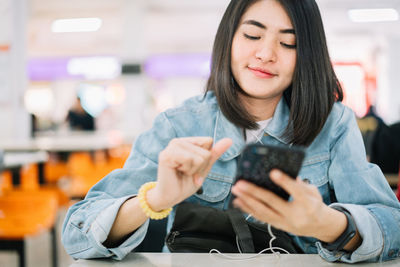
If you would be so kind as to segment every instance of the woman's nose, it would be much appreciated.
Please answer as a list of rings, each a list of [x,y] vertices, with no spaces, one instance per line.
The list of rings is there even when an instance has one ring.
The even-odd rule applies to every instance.
[[[256,55],[255,55],[257,59],[263,62],[275,62],[277,57],[276,54],[275,49],[272,44],[268,44],[270,45],[264,45],[257,50]]]

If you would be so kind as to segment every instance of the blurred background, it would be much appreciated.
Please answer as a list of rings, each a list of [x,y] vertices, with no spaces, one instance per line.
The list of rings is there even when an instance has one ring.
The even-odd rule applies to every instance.
[[[0,152],[0,166],[3,170],[0,182],[0,266],[18,266],[23,255],[26,266],[68,266],[73,260],[65,254],[59,242],[60,223],[71,201],[82,198],[90,186],[112,169],[121,167],[136,136],[151,126],[153,118],[159,113],[182,102],[185,98],[203,93],[209,72],[211,51],[218,24],[229,1],[224,0],[0,0]],[[400,0],[317,0],[323,17],[332,62],[345,92],[344,103],[353,109],[358,118],[365,143],[368,159],[380,165],[392,187],[396,192],[399,171],[400,131],[400,23],[399,18]],[[27,210],[23,198],[27,191],[40,202],[46,200],[52,215],[47,221],[29,222],[30,226],[38,224],[34,229],[16,228],[16,221],[26,220],[16,210],[20,207]],[[57,203],[53,205],[49,202],[53,195]],[[20,201],[20,206],[13,204]]]

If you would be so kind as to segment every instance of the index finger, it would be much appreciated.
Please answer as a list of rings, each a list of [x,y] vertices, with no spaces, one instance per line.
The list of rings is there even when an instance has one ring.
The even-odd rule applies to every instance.
[[[185,141],[189,142],[196,145],[208,150],[210,150],[212,146],[213,142],[213,138],[212,137],[204,136],[198,136],[196,137],[182,137],[181,139]]]
[[[228,138],[224,138],[220,140],[212,147],[211,154],[212,152],[210,163],[213,164],[221,157],[232,144],[232,139]]]
[[[215,162],[221,157],[223,153],[225,153],[228,148],[232,145],[232,139],[228,138],[224,138],[220,140],[212,147],[211,152],[211,157],[209,163],[205,169],[202,173],[203,176],[207,175],[207,174],[210,170]]]

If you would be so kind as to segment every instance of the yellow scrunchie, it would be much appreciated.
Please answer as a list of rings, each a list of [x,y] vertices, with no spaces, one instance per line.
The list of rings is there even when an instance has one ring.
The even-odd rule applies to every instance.
[[[164,218],[167,217],[172,210],[172,208],[170,208],[157,212],[153,211],[149,206],[147,201],[146,196],[147,191],[155,187],[157,183],[155,182],[149,182],[144,184],[140,187],[139,192],[137,196],[139,201],[140,206],[147,217],[151,218],[149,219],[159,220]]]

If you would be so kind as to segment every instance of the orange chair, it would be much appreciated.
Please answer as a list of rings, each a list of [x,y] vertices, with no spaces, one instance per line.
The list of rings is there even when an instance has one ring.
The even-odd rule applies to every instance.
[[[72,153],[69,157],[67,165],[70,178],[70,183],[68,191],[69,196],[73,198],[77,198],[82,199],[93,185],[98,182],[102,178],[97,176],[97,173],[95,173],[95,166],[89,153],[85,152],[81,152],[77,153]]]
[[[118,168],[122,168],[129,155],[131,148],[131,146],[126,145],[118,148],[112,149],[109,152],[109,164],[111,165],[111,169],[113,170]]]
[[[24,166],[23,166],[20,171],[20,189],[25,190],[31,191],[34,190],[39,190],[38,169],[38,168],[37,164],[29,164]]]
[[[45,163],[44,164],[44,176],[46,183],[54,184],[55,183],[61,178],[68,175],[68,171],[67,164],[63,162],[55,161],[49,161]]]
[[[67,165],[70,179],[69,195],[74,198],[83,198],[93,185],[94,185],[109,173],[115,169],[123,167],[124,163],[128,156],[130,151],[130,147],[121,147],[109,151],[108,153],[102,150],[95,151],[92,159],[91,155],[87,152],[72,153],[69,157]]]
[[[12,190],[13,188],[12,179],[12,175],[11,171],[3,171],[0,175],[0,196]]]
[[[4,172],[0,186],[2,188],[0,200],[0,212],[3,208],[6,215],[6,220],[0,223],[0,249],[8,249],[17,250],[20,256],[20,266],[24,266],[25,262],[24,253],[24,236],[41,232],[41,228],[49,229],[51,232],[52,244],[53,266],[57,267],[57,250],[56,233],[54,223],[59,206],[65,206],[69,204],[70,200],[68,196],[59,188],[53,185],[39,185],[38,168],[37,164],[30,164],[22,167],[19,173],[20,182],[20,186],[13,186],[11,172]],[[11,205],[9,200],[15,201],[15,205]],[[17,222],[16,227],[11,226]]]
[[[109,163],[109,157],[107,152],[103,150],[99,150],[94,152],[94,159],[93,161],[95,174],[93,174],[97,177],[96,179],[97,181],[112,171],[112,168],[110,164]]]
[[[68,206],[70,201],[70,200],[66,193],[59,188],[55,185],[49,184],[40,185],[38,175],[38,168],[37,164],[28,164],[30,165],[23,166],[20,172],[20,187],[13,190],[13,194],[23,194],[29,191],[39,191],[44,192],[46,191],[55,193],[57,196],[59,206]]]
[[[58,204],[57,195],[50,192],[32,192],[30,193],[25,193],[24,197],[18,194],[9,194],[0,197],[0,237],[2,238],[15,239],[36,234],[46,229],[50,229],[54,224],[57,212]]]
[[[47,192],[34,191],[30,192],[27,192],[23,195],[8,193],[5,194],[0,197],[0,249],[16,250],[19,255],[19,263],[20,267],[25,267],[25,248],[24,241],[25,237],[39,234],[46,230],[52,230],[53,246],[55,241],[54,225],[56,217],[58,204],[57,195],[52,192]],[[57,257],[55,248],[52,246],[53,266],[57,267]]]
[[[94,155],[94,168],[95,182],[99,181],[102,178],[114,170],[120,168],[122,168],[126,160],[129,155],[130,149],[122,146],[117,148],[111,149],[106,152],[105,150],[96,151]]]

